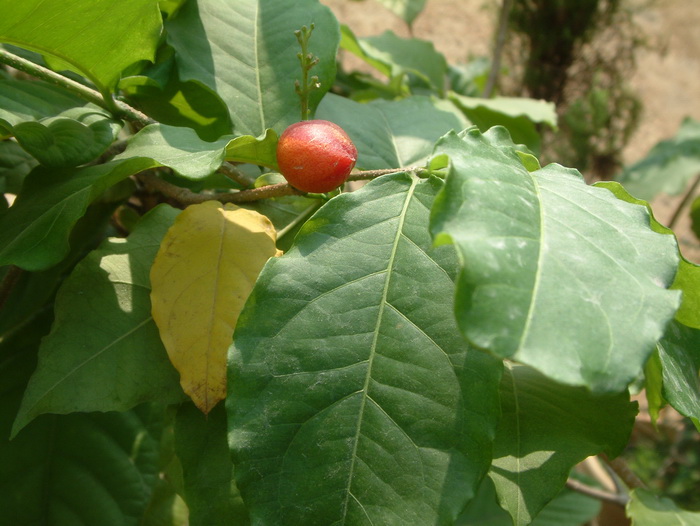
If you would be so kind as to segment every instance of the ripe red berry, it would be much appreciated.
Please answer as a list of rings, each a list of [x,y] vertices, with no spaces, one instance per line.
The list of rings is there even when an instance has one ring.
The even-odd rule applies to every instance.
[[[298,122],[289,126],[282,134],[279,139],[276,152],[279,171],[293,187],[305,192],[322,193],[330,191],[344,183],[354,166],[357,158],[357,150],[349,137],[341,127],[331,122],[323,120],[311,120]]]

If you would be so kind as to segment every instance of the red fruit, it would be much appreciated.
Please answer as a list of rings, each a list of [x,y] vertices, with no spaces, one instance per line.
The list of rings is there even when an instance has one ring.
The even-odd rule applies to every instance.
[[[343,129],[334,123],[323,120],[310,120],[295,123],[288,127],[279,138],[276,153],[279,170],[293,187],[305,192],[320,193],[329,192],[344,183],[354,166],[357,158],[357,149]]]

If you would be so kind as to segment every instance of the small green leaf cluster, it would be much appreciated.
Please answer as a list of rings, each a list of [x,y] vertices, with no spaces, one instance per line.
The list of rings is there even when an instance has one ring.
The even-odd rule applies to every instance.
[[[448,89],[448,64],[429,42],[389,34],[359,39],[317,0],[59,2],[55,0],[0,1],[0,61],[15,63],[31,75],[0,70],[0,467],[0,524],[201,525],[413,524],[417,525],[516,524],[582,524],[599,512],[596,499],[569,491],[574,466],[593,454],[616,458],[628,444],[638,410],[629,386],[644,384],[655,413],[667,404],[700,426],[699,267],[680,257],[675,236],[655,221],[648,207],[615,182],[589,187],[576,170],[538,161],[538,125],[556,125],[552,105],[536,100],[476,97]],[[183,207],[209,200],[236,203],[268,216],[277,231],[278,247],[287,253],[267,261],[237,322],[227,357],[227,397],[205,417],[187,400],[152,318],[149,273],[162,241]],[[339,124],[357,148],[355,179],[372,179],[366,185],[326,195],[304,194],[283,181],[276,153],[279,135],[299,120],[299,44],[303,44],[301,68],[314,68],[313,90],[301,88],[310,116]],[[640,526],[672,516],[699,519],[631,484],[615,501],[628,503],[628,515]],[[379,75],[336,72],[338,48],[356,55]],[[425,3],[405,1],[403,15],[410,23]]]

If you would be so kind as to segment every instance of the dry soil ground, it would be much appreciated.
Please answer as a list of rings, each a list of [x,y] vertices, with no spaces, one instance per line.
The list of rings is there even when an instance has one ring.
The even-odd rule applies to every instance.
[[[684,117],[689,116],[700,121],[700,0],[652,0],[651,5],[639,11],[638,21],[652,39],[662,44],[658,51],[639,51],[638,56],[638,69],[631,82],[644,103],[644,112],[641,124],[624,153],[624,160],[629,163],[642,159],[654,144],[675,134]],[[501,0],[427,0],[426,8],[414,23],[413,36],[433,42],[436,48],[452,63],[464,61],[471,55],[489,55],[492,47],[492,36]],[[341,22],[349,25],[358,36],[375,35],[389,29],[402,36],[410,36],[407,27],[401,20],[375,0],[354,1],[344,0],[321,0],[331,7]],[[684,251],[696,261],[700,261],[700,242],[690,233],[687,219],[679,224],[676,230]],[[662,198],[654,202],[655,214],[663,222],[670,218],[678,198]]]

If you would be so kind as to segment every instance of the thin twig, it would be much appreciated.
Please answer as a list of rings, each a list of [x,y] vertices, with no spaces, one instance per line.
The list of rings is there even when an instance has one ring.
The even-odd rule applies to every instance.
[[[297,195],[303,196],[307,194],[298,190],[287,183],[279,183],[256,188],[230,192],[214,193],[208,192],[196,193],[186,188],[172,184],[159,177],[152,171],[144,171],[136,176],[148,189],[159,193],[184,205],[196,204],[211,200],[216,200],[222,203],[245,203],[270,198]],[[408,168],[406,169],[390,169],[359,171],[349,177],[348,181],[366,180],[393,173],[404,172],[420,173],[423,168]]]
[[[72,92],[87,101],[95,104],[113,113],[117,111],[115,117],[138,122],[144,125],[151,124],[156,122],[138,110],[123,102],[110,97],[103,96],[100,92],[53,71],[0,48],[0,61],[14,68],[55,85],[59,86]]]
[[[278,197],[290,195],[304,195],[304,193],[297,190],[286,183],[281,183],[235,192],[211,193],[196,193],[186,188],[174,185],[162,179],[149,170],[136,175],[138,179],[149,189],[160,193],[167,197],[175,200],[184,205],[196,204],[211,200],[216,200],[223,203],[244,203],[272,197]]]
[[[347,179],[347,181],[369,180],[384,175],[402,172],[409,172],[418,174],[424,168],[412,167],[410,168],[396,168],[386,169],[370,170],[358,171],[350,175]]]
[[[685,207],[690,201],[693,197],[697,189],[700,184],[700,172],[695,178],[692,184],[688,189],[684,195],[683,199],[679,203],[676,208],[668,224],[668,228],[672,230],[679,219],[682,211]]]
[[[219,167],[218,172],[221,173],[233,181],[243,186],[244,187],[248,187],[252,185],[253,181],[249,180],[247,176],[233,164],[227,161],[226,161]]]
[[[312,204],[303,211],[291,222],[277,232],[277,239],[278,241],[302,222],[305,221],[308,216],[316,210],[319,206],[318,202],[315,202]]]
[[[632,471],[624,460],[620,457],[612,459],[608,458],[607,455],[601,454],[600,456],[629,489],[646,488],[646,484]]]
[[[575,479],[569,478],[566,483],[566,486],[570,489],[577,492],[600,500],[610,502],[624,506],[625,506],[629,500],[628,495],[614,493],[587,485]]]

